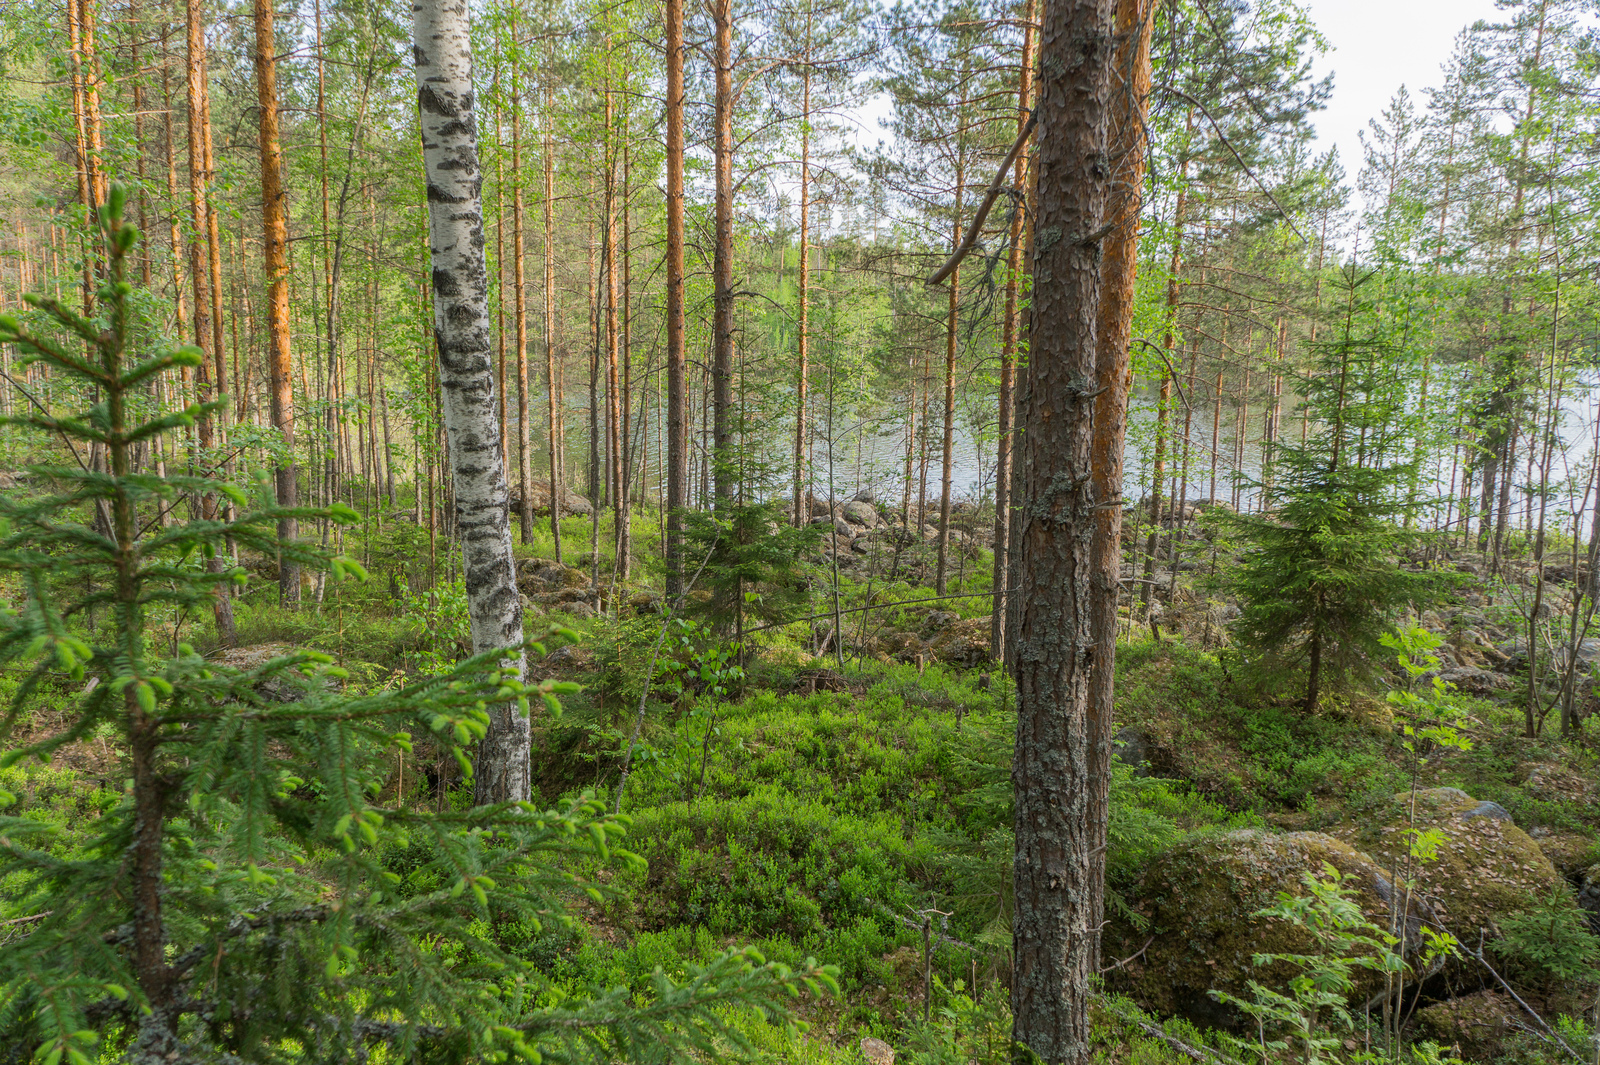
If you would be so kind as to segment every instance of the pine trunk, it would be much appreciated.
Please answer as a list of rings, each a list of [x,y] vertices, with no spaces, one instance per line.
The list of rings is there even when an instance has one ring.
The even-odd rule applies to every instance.
[[[263,250],[267,305],[268,372],[272,423],[283,438],[285,457],[275,469],[276,502],[284,508],[298,505],[297,474],[294,459],[295,436],[288,286],[286,198],[283,186],[276,79],[276,43],[272,0],[254,0],[255,36],[255,70],[257,84],[262,195]],[[299,603],[299,565],[286,558],[279,558],[280,603],[286,605]],[[287,544],[297,538],[297,519],[287,516],[278,521],[279,540]]]
[[[1041,69],[1062,73],[1040,79],[1037,220],[1029,361],[1017,458],[1026,510],[1020,517],[1014,591],[1018,617],[1011,638],[1017,687],[1018,723],[1012,775],[1015,793],[1013,1040],[1049,1065],[1077,1064],[1090,1059],[1088,1005],[1095,968],[1095,879],[1093,678],[1097,655],[1093,578],[1098,499],[1093,455],[1094,409],[1102,249],[1106,219],[1115,4],[1110,0],[1064,0],[1046,7],[1041,35]]]
[[[710,7],[713,21],[715,90],[714,140],[713,150],[715,179],[713,283],[713,345],[711,366],[712,400],[712,446],[711,463],[716,509],[721,509],[732,502],[736,477],[733,450],[732,387],[733,322],[734,294],[732,280],[733,235],[733,141],[732,0],[712,0]]]
[[[666,98],[665,102],[666,236],[666,365],[667,369],[665,502],[666,508],[666,599],[674,602],[683,592],[682,513],[687,501],[687,393],[684,326],[684,95],[684,21],[683,0],[665,0],[665,32]]]
[[[1103,921],[1116,640],[1120,588],[1123,467],[1127,401],[1131,382],[1130,337],[1136,277],[1140,214],[1145,161],[1146,117],[1151,86],[1150,23],[1152,8],[1138,0],[1117,0],[1116,43],[1109,136],[1114,164],[1107,204],[1107,222],[1113,227],[1105,239],[1097,324],[1093,461],[1094,493],[1099,503],[1093,549],[1091,619],[1095,641],[1086,730],[1088,739],[1090,862],[1089,926],[1096,939],[1093,957],[1098,958],[1098,931]]]

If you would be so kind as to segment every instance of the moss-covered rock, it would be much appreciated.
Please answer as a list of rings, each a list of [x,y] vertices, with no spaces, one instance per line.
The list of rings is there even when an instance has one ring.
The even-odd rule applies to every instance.
[[[1480,802],[1457,788],[1433,788],[1415,792],[1415,828],[1436,830],[1440,836],[1435,860],[1409,863],[1411,794],[1397,794],[1393,816],[1375,823],[1342,825],[1333,833],[1374,858],[1383,870],[1402,870],[1410,863],[1417,883],[1434,908],[1443,927],[1465,943],[1476,943],[1480,929],[1492,938],[1498,917],[1524,909],[1561,887],[1563,879],[1535,841],[1513,823],[1499,805]]]
[[[1418,1036],[1436,1041],[1450,1053],[1471,1061],[1491,1061],[1503,1053],[1506,1036],[1518,1027],[1521,1019],[1516,1007],[1509,998],[1496,992],[1482,991],[1432,1004],[1417,1012],[1416,1027]]]
[[[1108,958],[1132,955],[1151,936],[1141,955],[1115,972],[1110,981],[1157,1013],[1182,1015],[1199,1024],[1231,1026],[1238,1020],[1234,1011],[1207,995],[1212,988],[1243,996],[1249,979],[1282,988],[1291,974],[1287,967],[1256,968],[1252,957],[1258,953],[1300,953],[1312,950],[1311,936],[1288,923],[1255,915],[1275,902],[1279,893],[1303,894],[1302,876],[1330,865],[1347,877],[1365,914],[1385,926],[1392,893],[1387,879],[1369,857],[1330,835],[1306,832],[1278,834],[1260,830],[1240,830],[1188,840],[1152,864],[1137,889],[1138,907],[1149,919],[1148,929],[1140,934],[1130,926],[1109,928],[1105,950]],[[1357,992],[1363,999],[1379,989],[1377,974],[1362,971]]]

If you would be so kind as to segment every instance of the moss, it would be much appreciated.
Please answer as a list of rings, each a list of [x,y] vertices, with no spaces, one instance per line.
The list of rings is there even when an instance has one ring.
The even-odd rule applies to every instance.
[[[1416,828],[1436,830],[1440,835],[1436,859],[1415,864],[1415,882],[1431,902],[1443,927],[1467,943],[1475,942],[1480,929],[1492,936],[1498,917],[1527,908],[1538,898],[1547,896],[1563,883],[1561,876],[1534,840],[1512,822],[1485,816],[1469,816],[1481,803],[1457,788],[1433,788],[1416,792]],[[1412,839],[1406,812],[1410,805],[1410,793],[1400,793],[1388,820],[1360,824],[1346,823],[1333,833],[1372,856],[1384,870],[1404,869]]]
[[[1308,933],[1284,922],[1255,915],[1274,902],[1278,892],[1303,893],[1302,875],[1331,865],[1350,878],[1364,912],[1386,923],[1388,883],[1371,859],[1340,840],[1321,833],[1276,834],[1253,829],[1191,839],[1151,865],[1137,890],[1138,908],[1150,922],[1143,935],[1126,922],[1108,931],[1107,956],[1130,956],[1147,937],[1152,937],[1142,956],[1116,972],[1110,980],[1146,1006],[1162,1014],[1180,1014],[1197,1023],[1232,1026],[1235,1013],[1207,996],[1211,988],[1242,994],[1249,978],[1280,988],[1289,976],[1287,967],[1259,969],[1252,963],[1255,953],[1308,953],[1313,945]],[[1376,987],[1362,984],[1357,991],[1364,996]]]

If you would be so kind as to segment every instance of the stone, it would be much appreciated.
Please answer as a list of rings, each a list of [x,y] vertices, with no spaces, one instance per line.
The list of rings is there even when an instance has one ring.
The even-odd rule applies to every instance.
[[[860,1043],[860,1050],[868,1065],[894,1065],[895,1057],[895,1051],[888,1043],[873,1037],[864,1037]]]
[[[1439,671],[1439,677],[1462,693],[1481,696],[1486,696],[1509,690],[1512,686],[1512,679],[1504,674],[1480,668],[1464,667]]]
[[[1483,803],[1457,788],[1433,788],[1415,792],[1415,829],[1435,829],[1441,836],[1435,860],[1413,864],[1417,885],[1433,906],[1443,927],[1464,943],[1476,943],[1480,929],[1493,938],[1499,917],[1527,908],[1562,887],[1565,882],[1535,841],[1508,817],[1497,817],[1485,806],[1506,814],[1497,804]],[[1412,834],[1407,812],[1413,806],[1411,793],[1396,794],[1397,810],[1388,820],[1342,825],[1332,830],[1335,835],[1372,856],[1384,868],[1407,865]]]
[[[860,490],[855,494],[852,501],[862,503],[869,505],[875,505],[878,500],[875,492],[869,487]]]
[[[588,499],[563,485],[562,494],[562,515],[589,515],[594,511]],[[533,482],[528,486],[534,513],[549,515],[551,494],[549,483]],[[521,505],[520,490],[514,485],[510,491],[509,501],[511,514],[520,513]]]
[[[1143,952],[1108,976],[1108,984],[1159,1014],[1177,1014],[1204,1026],[1235,1027],[1242,1019],[1236,1010],[1210,997],[1214,988],[1247,998],[1249,980],[1282,991],[1293,972],[1287,965],[1259,967],[1252,962],[1256,953],[1307,953],[1315,950],[1310,933],[1287,922],[1254,916],[1275,903],[1278,893],[1304,896],[1303,875],[1322,874],[1326,864],[1341,872],[1366,917],[1386,926],[1394,891],[1383,869],[1370,857],[1331,835],[1309,832],[1283,834],[1245,828],[1222,834],[1192,837],[1152,862],[1134,892],[1138,909],[1149,918],[1148,928],[1141,932],[1124,919],[1114,917],[1106,930],[1105,957],[1124,958]],[[1380,973],[1357,968],[1350,1001],[1361,1004],[1383,987]],[[1408,955],[1420,948],[1424,909],[1418,906],[1407,915],[1405,942]]]
[[[1514,820],[1508,811],[1498,804],[1491,801],[1483,801],[1470,809],[1456,815],[1465,820],[1481,817],[1510,822]]]
[[[942,662],[970,669],[990,662],[990,617],[981,617],[956,621],[946,626],[929,640],[928,647],[935,658]]]
[[[1502,1056],[1506,1036],[1526,1026],[1518,1008],[1507,995],[1485,990],[1437,1002],[1418,1011],[1416,1021],[1419,1034],[1438,1043],[1448,1052],[1471,1061],[1493,1061]]]
[[[848,539],[852,538],[855,532],[854,528],[840,517],[833,520],[833,529],[836,536],[841,538]]]
[[[577,600],[563,605],[561,609],[574,618],[591,618],[596,616],[596,610],[592,605],[583,600]]]
[[[867,528],[872,528],[881,523],[876,511],[869,503],[857,501],[846,503],[842,508],[843,519],[850,524]]]
[[[1134,777],[1147,777],[1151,775],[1149,766],[1150,744],[1147,736],[1137,728],[1129,726],[1118,731],[1113,738],[1113,760],[1121,764],[1131,766]]]

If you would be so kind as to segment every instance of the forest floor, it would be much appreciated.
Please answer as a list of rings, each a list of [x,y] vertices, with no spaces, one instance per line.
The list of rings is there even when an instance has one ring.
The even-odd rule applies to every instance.
[[[661,624],[656,572],[645,562],[629,594],[597,592],[592,568],[555,566],[547,528],[520,550],[531,632],[544,613],[582,638],[552,637],[533,674],[582,682],[559,721],[535,721],[535,781],[546,804],[591,792],[614,798],[635,724],[643,720],[621,808],[633,818],[628,843],[648,864],[596,871],[610,892],[573,928],[527,935],[519,947],[558,988],[629,985],[643,992],[657,968],[670,975],[739,942],[786,963],[812,956],[840,967],[842,995],[804,1005],[805,1031],[734,1017],[758,1060],[790,1062],[998,1062],[1006,1060],[1013,691],[986,660],[989,552],[980,535],[968,534],[961,597],[881,611],[847,625],[841,654],[827,617],[759,634],[745,646],[745,677],[728,699],[669,693],[645,677]],[[1600,761],[1584,739],[1523,738],[1512,611],[1474,587],[1423,621],[1447,639],[1439,668],[1460,683],[1470,750],[1418,750],[1380,689],[1338,692],[1313,715],[1238,683],[1215,653],[1231,609],[1202,590],[1209,541],[1191,529],[1187,554],[1154,578],[1179,583],[1172,605],[1130,631],[1117,656],[1118,741],[1107,866],[1106,986],[1095,1016],[1096,1053],[1103,1062],[1187,1062],[1224,1052],[1213,1025],[1239,1026],[1206,991],[1245,993],[1255,951],[1274,948],[1274,925],[1254,912],[1326,862],[1374,881],[1403,875],[1393,838],[1426,822],[1440,854],[1411,872],[1437,915],[1489,964],[1453,959],[1407,998],[1407,1032],[1474,1062],[1537,1063],[1565,1060],[1558,1038],[1582,1052],[1597,986],[1560,966],[1600,925]],[[337,654],[355,686],[379,688],[407,672],[441,668],[465,650],[464,603],[437,544],[435,594],[412,593],[429,558],[423,531],[400,520],[344,549],[369,560],[370,582],[324,587],[321,602],[281,611],[266,579],[236,602],[242,650],[217,653],[224,661],[292,643]],[[36,816],[77,832],[121,792],[121,756],[115,737],[93,736],[48,765],[7,769],[1,782]],[[396,768],[382,798],[391,803],[463,805],[471,800],[456,771],[422,745]],[[901,569],[852,562],[851,602],[928,599],[929,546],[901,544]],[[586,559],[587,518],[562,523],[570,559]],[[820,571],[858,537],[837,532],[816,561]],[[206,639],[193,620],[157,637]],[[1345,1048],[1374,1037],[1360,1013]],[[873,544],[893,544],[898,531],[887,521]],[[47,732],[56,722],[42,711],[30,727]]]

